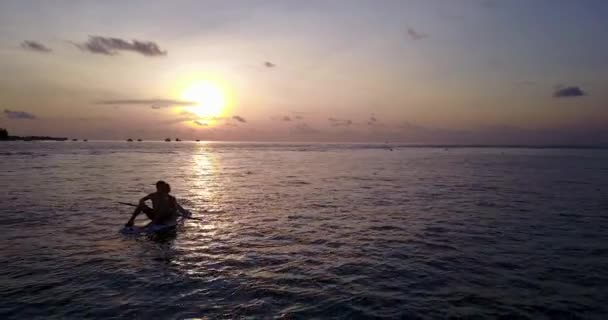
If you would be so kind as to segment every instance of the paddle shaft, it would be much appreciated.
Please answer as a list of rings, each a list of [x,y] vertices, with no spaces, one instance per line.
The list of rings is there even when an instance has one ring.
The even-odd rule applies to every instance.
[[[117,202],[120,204],[126,205],[134,207],[137,207],[137,205],[131,203],[121,202]]]

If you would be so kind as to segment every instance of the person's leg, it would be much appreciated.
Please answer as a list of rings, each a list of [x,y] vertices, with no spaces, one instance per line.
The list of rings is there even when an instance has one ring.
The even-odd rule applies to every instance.
[[[142,210],[150,220],[154,220],[155,216],[155,213],[153,209],[147,206],[145,206]]]

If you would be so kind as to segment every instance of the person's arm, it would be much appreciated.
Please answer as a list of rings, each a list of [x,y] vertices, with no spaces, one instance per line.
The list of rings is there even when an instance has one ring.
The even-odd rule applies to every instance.
[[[176,207],[178,211],[179,212],[183,215],[185,216],[189,216],[190,214],[190,212],[189,212],[185,209],[176,201]]]
[[[152,192],[152,194],[148,194],[148,195],[140,199],[139,202],[140,205],[144,203],[146,202],[144,201],[150,200],[152,198],[153,194]]]
[[[153,194],[150,194],[144,197],[139,200],[139,204],[135,209],[131,217],[126,224],[127,227],[133,226],[135,219],[142,211],[145,204],[145,201],[150,200]]]

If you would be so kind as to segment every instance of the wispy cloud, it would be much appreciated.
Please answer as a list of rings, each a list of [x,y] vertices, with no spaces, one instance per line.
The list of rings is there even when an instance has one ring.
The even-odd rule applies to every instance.
[[[243,117],[236,115],[231,118],[237,121],[242,123],[246,123],[247,122]]]
[[[21,43],[21,47],[26,50],[31,51],[43,53],[48,53],[52,52],[52,49],[39,42],[26,40]]]
[[[208,126],[208,124],[200,121],[199,120],[195,120],[194,123],[199,126]]]
[[[579,97],[587,95],[587,93],[583,91],[580,87],[576,86],[568,86],[566,87],[558,87],[554,93],[553,92],[553,97],[558,98],[568,98]]]
[[[268,68],[273,68],[277,66],[274,63],[267,61],[265,63],[264,61],[264,66]]]
[[[369,126],[373,126],[377,124],[378,122],[378,121],[375,115],[373,113],[369,118],[367,123]]]
[[[30,113],[22,111],[17,111],[6,109],[4,111],[5,116],[9,119],[22,120],[33,120],[38,118],[34,115]]]
[[[197,102],[168,99],[118,99],[116,100],[105,100],[97,101],[96,104],[105,105],[144,105],[149,106],[154,109],[158,109],[163,108],[174,106],[193,106],[198,104]]]
[[[329,121],[331,126],[336,127],[341,127],[350,126],[353,124],[352,120],[344,119],[339,119],[331,117],[332,118],[328,118],[328,122]]]
[[[132,51],[149,57],[158,56],[166,56],[167,52],[160,49],[156,43],[151,41],[132,40],[131,42],[120,38],[105,37],[99,36],[89,36],[88,41],[83,43],[73,43],[79,48],[84,51],[96,54],[109,55],[116,55],[120,51]]]
[[[188,116],[181,116],[179,117],[167,120],[160,122],[162,124],[166,124],[168,125],[180,123],[184,122],[197,121],[196,118],[195,118]]]
[[[429,37],[429,35],[418,31],[413,28],[409,27],[407,30],[407,34],[410,39],[413,40],[421,40]]]
[[[274,121],[289,122],[293,121],[296,118],[288,115],[280,115],[278,116],[271,116],[270,119]]]

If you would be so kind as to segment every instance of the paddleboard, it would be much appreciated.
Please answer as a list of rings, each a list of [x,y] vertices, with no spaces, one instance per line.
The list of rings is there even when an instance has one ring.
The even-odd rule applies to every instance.
[[[120,232],[127,235],[133,235],[148,234],[146,235],[155,234],[176,230],[177,224],[163,225],[165,224],[149,224],[144,226],[129,226],[131,227],[126,226],[122,228]]]
[[[124,226],[119,232],[125,235],[148,235],[163,234],[163,233],[176,231],[178,225],[186,218],[188,218],[192,215],[190,211],[187,211],[187,215],[179,216],[176,221],[168,224],[156,224],[150,223],[144,226]]]

